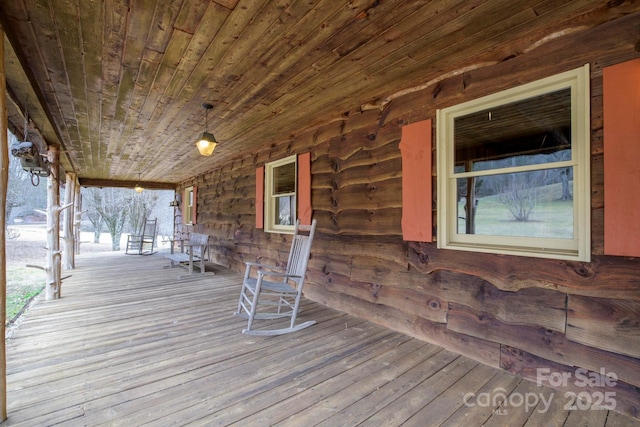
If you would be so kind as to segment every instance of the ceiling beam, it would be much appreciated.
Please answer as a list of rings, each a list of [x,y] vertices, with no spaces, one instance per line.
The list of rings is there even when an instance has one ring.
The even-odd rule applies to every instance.
[[[80,187],[121,188],[133,188],[138,184],[145,189],[154,190],[175,190],[177,186],[175,184],[164,182],[143,181],[131,180],[117,180],[103,179],[83,178],[79,178]]]

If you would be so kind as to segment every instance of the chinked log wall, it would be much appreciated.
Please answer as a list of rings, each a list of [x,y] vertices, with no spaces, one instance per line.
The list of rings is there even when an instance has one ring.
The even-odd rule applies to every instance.
[[[312,252],[306,290],[307,297],[533,380],[540,366],[572,375],[566,388],[575,392],[615,391],[617,409],[639,417],[640,406],[640,260],[603,255],[603,125],[602,68],[639,57],[637,17],[561,37],[531,51],[493,65],[449,77],[430,86],[392,100],[383,108],[348,112],[329,123],[254,154],[240,158],[183,185],[198,185],[198,223],[195,230],[212,235],[214,251],[222,262],[240,270],[244,261],[264,260],[285,261],[290,236],[265,233],[254,226],[255,167],[294,153],[312,152],[312,203],[319,230]],[[436,244],[404,242],[401,235],[401,159],[399,145],[402,124],[435,117],[436,108],[441,108],[591,63],[592,195],[592,263],[583,263],[443,250],[436,249]],[[576,368],[616,373],[619,380],[614,388],[582,387],[576,380]]]

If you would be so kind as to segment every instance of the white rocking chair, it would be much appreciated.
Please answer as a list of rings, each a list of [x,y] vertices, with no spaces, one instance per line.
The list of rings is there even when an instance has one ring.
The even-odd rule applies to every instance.
[[[311,226],[300,225],[299,220],[296,225],[293,239],[286,268],[264,265],[257,263],[247,262],[238,308],[234,315],[248,319],[248,327],[241,332],[252,335],[279,335],[300,330],[316,323],[315,321],[309,321],[296,325],[296,321],[309,258],[317,220],[313,219]],[[259,330],[252,329],[254,319],[274,319],[282,317],[290,317],[290,327],[281,329]],[[250,275],[254,268],[257,276],[256,279]]]

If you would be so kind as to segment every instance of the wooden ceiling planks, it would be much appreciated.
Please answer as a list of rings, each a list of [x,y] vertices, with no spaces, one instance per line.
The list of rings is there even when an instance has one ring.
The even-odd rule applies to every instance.
[[[523,7],[523,13],[518,13],[513,7],[505,8],[490,2],[484,4],[492,4],[491,8],[486,7],[480,12],[490,15],[500,12],[499,19],[493,20],[481,20],[477,15],[467,16],[482,5],[475,3],[470,5],[465,2],[462,9],[449,9],[447,13],[435,14],[442,17],[442,22],[436,21],[432,31],[431,20],[422,15],[423,22],[429,22],[429,26],[422,25],[422,31],[418,28],[412,28],[411,35],[415,37],[428,29],[426,36],[414,44],[429,52],[447,52],[441,56],[427,58],[420,62],[413,59],[409,49],[416,49],[413,43],[407,43],[405,38],[399,38],[399,46],[389,51],[394,52],[388,56],[374,55],[365,55],[361,61],[372,58],[373,62],[362,69],[371,71],[365,76],[355,74],[350,76],[340,75],[346,67],[335,67],[322,74],[321,79],[325,81],[336,81],[339,85],[329,88],[333,98],[317,97],[315,102],[305,108],[312,111],[330,108],[331,105],[336,105],[344,99],[349,99],[349,93],[355,90],[365,91],[367,87],[382,88],[385,82],[406,80],[410,73],[418,74],[424,79],[426,67],[431,63],[436,64],[433,73],[440,72],[444,63],[452,67],[464,62],[470,53],[461,47],[453,56],[449,50],[443,51],[452,44],[445,35],[458,31],[462,32],[461,40],[465,41],[468,48],[474,48],[490,35],[492,31],[498,34],[504,34],[500,23],[506,19],[508,23],[514,24],[508,18],[510,14],[515,14],[518,25],[527,22],[535,15],[530,8]],[[475,22],[480,21],[475,27],[465,24],[470,21]],[[257,122],[256,126],[265,128],[265,122]],[[482,27],[487,34],[475,32]],[[295,97],[293,91],[289,91],[291,98]],[[289,118],[281,117],[280,120],[289,121]],[[460,14],[459,19],[454,18],[454,14]],[[277,109],[282,114],[286,114],[283,109]],[[437,8],[430,13],[440,12]],[[376,87],[376,80],[382,81]],[[321,83],[314,87],[322,88]],[[376,67],[383,69],[376,72]],[[496,20],[498,24],[490,25]],[[507,10],[506,14],[500,10]],[[410,46],[406,50],[403,46]],[[306,82],[307,87],[312,85]],[[428,45],[430,49],[423,48]],[[265,120],[272,119],[267,116]],[[298,101],[302,98],[297,96]]]
[[[131,84],[130,80],[126,80],[126,75],[121,75],[124,71],[123,62],[123,50],[125,45],[126,27],[128,8],[118,0],[105,0],[103,9],[100,14],[103,18],[103,43],[88,47],[99,53],[101,58],[100,77],[102,85],[99,95],[101,102],[101,120],[99,125],[101,142],[107,145],[107,153],[104,168],[108,169],[110,162],[127,161],[121,157],[121,146],[125,142],[122,137],[122,133],[124,126],[124,118],[127,112],[126,101],[123,101],[122,86]],[[78,174],[94,178],[105,177],[106,170],[95,168],[93,174]]]
[[[463,62],[468,55],[464,48],[456,46],[457,38],[462,37],[474,45],[481,42],[484,38],[477,34],[477,29],[486,26],[492,27],[491,22],[499,22],[512,16],[517,13],[517,5],[511,3],[509,8],[499,8],[495,3],[485,2],[481,4],[465,4],[463,10],[451,9],[439,14],[437,9],[421,10],[420,13],[435,13],[431,19],[426,20],[428,25],[411,26],[410,32],[397,39],[398,45],[390,50],[390,54],[385,56],[375,55],[367,55],[360,58],[361,71],[366,77],[366,83],[373,86],[376,80],[386,81],[390,79],[406,80],[409,72],[416,70],[423,74],[427,64],[437,62],[428,58],[416,58],[415,52],[418,45],[431,53],[440,52],[446,47],[455,46],[455,55],[450,53],[447,57],[453,64]],[[501,14],[495,21],[489,20],[480,21],[473,16],[467,16],[480,9],[483,14],[494,15],[499,9]],[[412,42],[407,43],[406,38],[409,34],[416,39]],[[466,25],[466,21],[473,21],[476,26]],[[423,47],[429,45],[429,50]]]
[[[52,115],[62,117],[65,124],[64,128],[59,129],[62,139],[71,142],[65,148],[74,153],[84,161],[87,157],[87,147],[79,141],[78,122],[74,112],[75,107],[73,94],[69,85],[69,81],[60,39],[59,24],[55,19],[54,11],[47,0],[36,0],[34,7],[29,8],[28,25],[34,36],[42,42],[37,46],[37,57],[46,64],[46,72],[44,77],[49,86],[44,94],[47,105],[52,111]]]
[[[91,166],[97,168],[102,168],[103,173],[107,160],[108,148],[106,143],[107,139],[103,137],[101,129],[102,119],[102,91],[103,85],[101,77],[102,61],[102,51],[86,47],[102,46],[104,25],[103,18],[103,3],[97,2],[77,1],[77,7],[80,42],[78,46],[82,60],[81,64],[84,74],[83,78],[86,100],[86,136],[85,143],[91,144]]]
[[[241,137],[242,131],[269,120],[289,108],[295,108],[296,104],[307,98],[312,91],[305,91],[301,93],[300,89],[282,84],[281,80],[292,73],[301,70],[308,70],[315,75],[317,71],[303,65],[305,57],[313,57],[315,49],[318,45],[319,41],[324,39],[323,34],[331,34],[330,23],[332,28],[345,22],[348,17],[344,7],[336,8],[334,2],[322,2],[302,18],[285,37],[284,42],[277,45],[278,49],[271,51],[265,59],[268,68],[271,58],[280,58],[279,62],[274,67],[265,77],[267,84],[260,84],[252,97],[244,99],[242,103],[246,108],[241,114],[255,115],[257,120],[229,121],[221,123],[221,130],[234,132]],[[320,23],[321,31],[312,22]],[[272,106],[279,101],[277,107]],[[294,95],[298,98],[293,100]]]
[[[375,38],[364,43],[357,49],[342,57],[337,58],[332,67],[327,67],[321,74],[308,67],[285,84],[270,85],[276,87],[281,92],[275,97],[280,105],[271,109],[281,114],[286,114],[286,106],[296,100],[298,104],[303,104],[299,100],[304,99],[304,95],[295,92],[295,88],[302,86],[313,87],[316,91],[308,90],[309,93],[315,94],[325,92],[325,88],[333,94],[333,98],[316,97],[317,101],[305,109],[312,110],[318,107],[318,102],[323,102],[323,108],[341,104],[345,105],[337,111],[349,110],[349,105],[353,108],[353,103],[348,95],[355,90],[366,90],[372,83],[372,79],[362,74],[355,64],[361,68],[366,64],[374,64],[388,57],[384,52],[395,52],[408,44],[407,38],[416,36],[426,31],[430,31],[432,19],[440,15],[442,3],[434,5],[430,3],[411,15],[407,21],[402,21],[400,25],[404,27],[409,27],[402,36],[396,39],[397,45],[393,45],[381,37]],[[370,54],[361,54],[360,52],[373,44],[377,47],[370,50]],[[443,24],[450,20],[451,16],[444,16]],[[271,120],[271,116],[267,115],[263,118],[267,121]],[[256,126],[264,126],[264,122],[256,122]],[[376,43],[378,39],[383,39],[381,43]],[[353,37],[358,41],[364,38]],[[470,7],[478,6],[474,2]],[[415,3],[406,7],[415,7]],[[413,21],[415,17],[419,18],[417,22]],[[365,102],[369,99],[359,99]],[[330,81],[335,84],[329,85]],[[430,25],[425,25],[426,21]],[[383,51],[381,45],[385,47]]]
[[[271,120],[274,113],[288,117],[280,120],[292,120],[288,115],[289,105],[294,105],[303,111],[312,111],[320,102],[326,108],[342,104],[344,106],[332,109],[342,112],[354,106],[349,97],[354,96],[355,90],[359,89],[363,92],[361,100],[371,96],[366,89],[370,84],[370,80],[360,72],[361,62],[368,61],[374,61],[386,55],[381,51],[377,53],[374,49],[371,55],[364,55],[357,57],[358,61],[353,61],[352,57],[358,55],[353,51],[342,57],[334,55],[335,61],[320,72],[311,66],[296,68],[292,71],[299,71],[290,79],[269,85],[279,90],[272,99],[262,98],[260,103],[273,104],[270,109],[263,109],[264,114],[261,121],[255,121],[253,128],[245,127],[244,131],[251,132],[254,128],[269,129],[264,125]],[[412,2],[396,6],[400,8],[405,6],[410,9],[402,11],[406,14],[411,15],[415,6]],[[360,48],[364,49],[372,42],[368,38],[366,43],[362,43]],[[302,119],[297,122],[299,126],[309,126]],[[394,47],[385,47],[384,52],[394,51]],[[361,40],[366,39],[353,34],[354,39]],[[325,39],[325,44],[330,44],[332,37]],[[422,22],[428,20],[427,15],[422,15]],[[325,93],[331,93],[335,97],[327,98]],[[327,82],[338,82],[329,87],[327,87]],[[406,43],[406,39],[399,40],[399,45]],[[363,11],[358,11],[353,18],[361,15]],[[375,17],[372,9],[368,12]],[[302,92],[297,88],[305,88]],[[314,103],[308,106],[304,103]],[[272,135],[266,133],[267,138]],[[235,132],[242,135],[240,131]]]
[[[71,0],[19,0],[0,4],[0,18],[22,64],[27,67],[42,107],[32,115],[51,119],[56,133],[43,131],[48,142],[61,142],[80,177],[99,179],[136,180],[139,171],[145,180],[180,182],[242,152],[254,151],[261,145],[285,140],[309,127],[340,118],[345,111],[355,111],[363,104],[382,106],[391,95],[473,66],[499,62],[533,47],[555,33],[591,27],[640,9],[635,2],[527,0],[423,0],[389,1],[355,0],[350,2],[293,0],[179,0],[93,1]],[[201,158],[193,145],[204,125],[203,101],[216,106],[209,114],[210,129],[220,141],[214,158]],[[17,104],[23,108],[28,91],[19,87],[19,79],[8,76]],[[19,122],[19,115],[14,112],[12,120]]]
[[[121,156],[125,156],[134,161],[119,165],[125,168],[116,169],[112,166],[110,170],[110,175],[118,175],[123,174],[127,176],[147,170],[150,166],[149,157],[139,158],[139,151],[149,152],[155,149],[154,138],[148,134],[154,132],[150,125],[150,118],[159,101],[153,97],[159,87],[158,78],[159,73],[167,74],[172,73],[172,68],[176,60],[170,61],[175,52],[169,50],[172,40],[177,40],[178,44],[183,46],[185,33],[173,31],[173,27],[181,10],[182,2],[178,1],[164,0],[156,2],[152,0],[145,0],[135,12],[141,16],[148,16],[148,19],[132,19],[132,26],[141,25],[148,29],[141,34],[132,27],[128,31],[132,37],[139,36],[142,42],[137,45],[135,50],[129,52],[125,61],[131,61],[131,68],[137,67],[131,90],[131,102],[125,116],[122,137]],[[150,10],[154,10],[152,14],[144,13]]]
[[[10,45],[5,41],[5,72],[8,94],[7,101],[8,115],[15,118],[14,123],[9,123],[9,128],[19,140],[25,141],[25,124],[27,116],[29,120],[27,132],[28,139],[34,142],[38,145],[39,149],[44,151],[46,145],[43,137],[54,138],[51,140],[57,140],[55,133],[43,111],[33,107],[37,104],[38,97],[30,86],[26,75],[21,73],[22,69],[18,59]],[[27,91],[25,105],[18,105],[16,101],[17,97],[13,91],[13,87],[24,87]],[[40,133],[33,125],[37,123],[40,128]],[[60,160],[66,160],[65,156]]]
[[[209,61],[200,63],[202,69],[198,74],[203,76],[197,79],[191,79],[189,86],[185,92],[180,95],[186,98],[193,99],[192,103],[199,106],[205,102],[214,104],[214,109],[209,115],[209,123],[215,126],[216,107],[225,102],[215,96],[215,87],[224,86],[235,80],[234,73],[243,68],[243,64],[251,62],[248,53],[252,46],[258,45],[271,20],[275,20],[281,14],[279,2],[266,2],[258,13],[261,18],[261,24],[256,27],[251,27],[251,35],[245,37],[241,34],[231,31],[235,27],[241,28],[244,32],[249,26],[249,20],[256,16],[247,14],[237,15],[235,20],[225,28],[220,28],[221,33],[227,32],[225,44],[225,49],[217,49],[214,54],[211,50],[204,55]],[[179,133],[175,136],[186,133],[191,133],[193,142],[204,127],[204,109],[200,111],[196,111],[194,124],[194,118],[187,115],[178,115],[178,121],[173,120],[164,128],[168,131],[172,126]],[[194,107],[185,100],[185,107]],[[217,70],[212,74],[206,69]],[[197,94],[201,94],[199,98]]]
[[[238,27],[244,28],[246,21],[250,19],[254,10],[250,9],[243,9],[243,13],[231,14],[228,9],[213,2],[202,17],[203,23],[197,28],[202,28],[207,34],[203,37],[193,37],[185,54],[182,59],[185,65],[184,72],[178,67],[178,76],[172,79],[170,84],[162,96],[167,101],[166,108],[155,110],[153,120],[150,124],[167,138],[163,141],[168,144],[166,151],[170,153],[173,149],[176,140],[184,140],[186,134],[194,144],[198,133],[202,132],[204,122],[199,120],[197,125],[193,122],[194,116],[198,118],[202,117],[201,105],[204,99],[195,95],[195,91],[205,82],[210,72],[218,61],[218,57],[223,52],[218,43],[228,47],[238,35],[232,32]],[[159,149],[164,150],[162,139],[159,143]],[[186,121],[189,125],[184,127],[179,126]],[[163,105],[161,100],[157,105]],[[163,168],[166,174],[166,164]],[[162,174],[161,169],[156,172]]]
[[[172,124],[176,117],[181,114],[184,105],[175,104],[176,98],[189,81],[194,72],[196,64],[201,62],[212,40],[219,31],[230,13],[227,9],[216,3],[195,1],[192,8],[191,2],[185,2],[176,23],[177,27],[167,49],[166,55],[173,59],[162,62],[150,92],[150,97],[145,101],[154,109],[148,122],[153,124],[155,133],[162,136],[152,140],[153,144],[143,149],[150,149],[162,153],[168,162],[179,162],[181,150],[175,148],[176,140],[181,140],[179,135],[176,139],[171,135],[167,136],[168,130],[172,129]],[[153,168],[149,163],[149,167],[145,172],[149,174],[151,179],[163,179],[166,175],[166,168],[158,167]],[[128,165],[121,164],[113,168],[112,173],[116,175],[125,174]],[[179,56],[178,62],[174,64],[175,59],[174,55]],[[177,48],[177,52],[172,51]]]
[[[300,22],[313,11],[312,3],[304,1],[295,1],[287,7],[264,36],[264,41],[254,46],[250,56],[256,60],[244,65],[245,73],[238,73],[241,77],[236,85],[226,87],[224,91],[218,94],[217,98],[224,101],[230,107],[216,116],[224,127],[225,121],[237,115],[246,113],[259,97],[265,90],[267,86],[278,84],[273,80],[285,72],[280,61],[288,56],[292,48],[292,29],[296,28],[296,23]]]
[[[306,49],[295,49],[293,55],[283,52],[286,59],[279,64],[275,70],[270,73],[272,80],[268,80],[268,84],[255,87],[260,89],[250,98],[245,98],[237,103],[250,105],[248,112],[252,109],[261,110],[265,113],[261,119],[252,123],[245,122],[231,131],[241,136],[243,131],[249,130],[272,120],[273,115],[280,115],[290,109],[296,114],[295,107],[307,99],[324,92],[324,87],[318,84],[312,89],[300,89],[313,79],[319,79],[320,83],[325,85],[332,79],[330,66],[323,70],[313,66],[318,60],[318,53],[322,53],[323,46],[329,46],[328,50],[333,51],[331,42],[338,31],[328,33],[332,35],[322,40],[322,44],[314,49],[317,44],[313,38],[317,32],[311,31],[314,27],[305,20],[301,20],[301,26],[308,29],[305,35],[297,37]],[[341,74],[337,77],[347,81],[351,75],[343,75],[346,67],[335,70]],[[332,20],[332,15],[323,15],[323,22]],[[351,19],[353,23],[361,20],[354,20],[353,16],[343,16],[342,19]],[[356,10],[356,16],[364,13],[367,9]],[[356,40],[356,30],[351,30],[351,36]],[[348,22],[341,22],[342,26],[348,26]],[[277,58],[277,53],[271,56]],[[297,113],[300,117],[300,108]],[[267,133],[265,137],[272,136]],[[291,48],[291,44],[286,46]]]
[[[57,42],[55,46],[46,47],[45,54],[54,57],[58,57],[63,65],[61,69],[54,68],[58,73],[55,78],[60,80],[58,85],[65,84],[69,89],[68,93],[60,91],[58,98],[60,113],[65,117],[65,121],[68,125],[67,129],[74,144],[74,149],[82,152],[86,161],[93,166],[97,164],[100,148],[100,141],[91,137],[92,132],[89,112],[91,99],[87,92],[86,73],[83,61],[69,61],[68,58],[83,58],[83,52],[82,27],[80,22],[77,26],[64,25],[68,22],[79,22],[79,12],[77,0],[66,0],[61,2],[49,3],[50,16],[57,35]]]
[[[158,62],[161,55],[161,50],[148,49],[147,44],[152,35],[157,29],[151,26],[158,6],[167,6],[166,2],[162,1],[158,5],[155,0],[139,0],[130,4],[124,24],[125,39],[124,37],[125,48],[122,50],[120,76],[116,101],[114,122],[122,124],[122,128],[118,129],[119,135],[114,137],[118,140],[117,155],[121,161],[125,159],[125,163],[115,163],[120,165],[124,165],[126,169],[118,172],[114,171],[112,165],[108,165],[110,175],[117,176],[123,173],[128,169],[129,173],[142,171],[145,165],[137,162],[135,158],[131,156],[131,150],[135,145],[147,142],[136,137],[136,128],[141,121],[141,111],[151,80],[145,84],[141,79],[141,70],[151,63]],[[162,34],[166,31],[157,30]]]

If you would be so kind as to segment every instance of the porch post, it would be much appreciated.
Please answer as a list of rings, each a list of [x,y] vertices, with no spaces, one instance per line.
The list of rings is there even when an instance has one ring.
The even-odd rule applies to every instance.
[[[77,179],[75,173],[66,173],[65,204],[72,203],[74,204],[64,211],[63,220],[64,227],[63,232],[64,237],[63,260],[62,264],[65,269],[75,269],[75,263],[74,225],[75,221],[75,196]]]
[[[60,239],[60,222],[59,171],[60,167],[59,162],[59,148],[55,145],[50,145],[48,149],[48,156],[51,167],[51,173],[48,179],[47,196],[47,260],[45,269],[46,273],[46,279],[45,296],[46,300],[56,299],[60,297],[61,273],[61,255],[59,237]]]
[[[81,232],[81,218],[83,213],[82,210],[82,203],[81,188],[78,181],[76,176],[76,184],[74,198],[74,250],[75,254],[80,254]],[[75,261],[75,255],[74,258]]]
[[[0,221],[2,225],[0,229],[0,331],[0,377],[0,421],[7,420],[6,395],[6,349],[5,344],[6,294],[6,254],[5,250],[6,236],[6,201],[8,181],[8,134],[6,91],[6,82],[4,66],[4,31],[0,28],[0,171]]]

